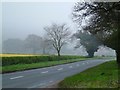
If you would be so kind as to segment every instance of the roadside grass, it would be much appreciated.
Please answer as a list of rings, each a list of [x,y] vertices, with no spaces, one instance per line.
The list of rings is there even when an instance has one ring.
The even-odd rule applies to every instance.
[[[62,56],[58,58],[58,56],[54,55],[40,55],[32,54],[34,55],[30,54],[1,54],[0,55],[2,55],[2,59],[0,59],[0,62],[2,62],[2,66],[0,68],[0,73],[6,73],[10,72],[21,71],[31,69],[41,68],[46,67],[58,65],[63,64],[75,62],[82,60],[87,60],[102,59],[106,57],[99,57],[97,56],[93,58],[89,58],[84,56],[70,55],[60,55]]]
[[[37,63],[27,64],[22,64],[12,65],[6,66],[2,66],[2,73],[6,73],[11,72],[20,71],[32,69],[40,68],[52,66],[63,64],[75,62],[82,60],[85,60],[87,58],[81,58],[77,59],[65,60],[53,61],[41,62]],[[0,66],[0,68],[1,68],[1,67]]]
[[[71,76],[67,78],[66,78],[58,84],[59,88],[118,88],[118,67],[116,61],[108,61],[110,62],[106,62],[102,64],[86,70],[78,74]]]

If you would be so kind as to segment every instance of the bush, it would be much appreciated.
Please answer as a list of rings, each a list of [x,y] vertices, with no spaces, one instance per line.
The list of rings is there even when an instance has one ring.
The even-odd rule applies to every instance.
[[[42,62],[52,61],[61,60],[74,59],[81,58],[81,56],[59,56],[61,57],[55,56],[29,56],[27,57],[2,57],[2,66],[14,65],[19,64],[28,64]]]

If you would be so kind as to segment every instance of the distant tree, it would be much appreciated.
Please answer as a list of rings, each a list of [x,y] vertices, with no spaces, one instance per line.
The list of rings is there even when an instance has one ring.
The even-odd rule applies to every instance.
[[[25,39],[25,48],[28,49],[32,49],[32,51],[35,55],[36,51],[37,51],[41,49],[41,44],[42,38],[39,36],[32,34],[31,35],[27,35],[29,36]]]
[[[98,51],[96,50],[98,50],[100,45],[102,45],[101,41],[100,43],[99,41],[96,37],[85,31],[83,32],[79,30],[78,32],[73,35],[73,37],[75,37],[78,41],[79,39],[79,44],[78,42],[75,48],[80,48],[78,47],[83,46],[86,50],[88,54],[88,57],[94,57],[94,53]]]
[[[83,30],[87,30],[88,31],[93,35],[97,36],[102,43],[107,46],[115,50],[116,51],[117,59],[118,64],[120,65],[120,45],[119,41],[120,39],[119,34],[120,36],[120,29],[119,31],[120,27],[120,1],[118,2],[80,2],[76,3],[75,7],[74,5],[73,16],[73,20],[79,24],[81,26],[84,21],[86,20],[88,20],[86,21],[90,23],[87,23],[87,25],[83,27]],[[89,20],[88,18],[89,16]]]
[[[45,54],[49,54],[50,50],[53,49],[53,48],[50,42],[49,43],[49,39],[48,41],[46,37],[42,37],[41,43],[42,53]]]
[[[46,49],[48,45],[47,40],[46,40],[42,38],[42,46],[41,44],[42,49],[42,53],[45,54],[46,54]]]
[[[2,52],[5,53],[22,53],[24,50],[24,46],[23,48],[24,42],[25,41],[18,39],[8,39],[4,41],[3,40],[2,48]]]
[[[57,52],[58,56],[60,56],[60,53],[61,49],[63,46],[64,45],[67,43],[70,33],[68,30],[70,29],[66,26],[66,24],[59,25],[55,24],[53,24],[49,27],[45,27],[44,30],[45,30],[47,34],[46,38],[47,36],[47,39],[52,45]]]

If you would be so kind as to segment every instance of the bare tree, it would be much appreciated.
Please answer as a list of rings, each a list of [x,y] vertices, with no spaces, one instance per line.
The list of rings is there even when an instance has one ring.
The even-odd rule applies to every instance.
[[[60,56],[60,53],[62,46],[66,44],[68,40],[70,35],[69,29],[70,28],[66,26],[66,24],[59,25],[55,24],[53,24],[49,27],[45,27],[44,30],[46,31],[47,35],[48,41],[50,41],[50,42],[54,48],[57,52],[58,56]]]

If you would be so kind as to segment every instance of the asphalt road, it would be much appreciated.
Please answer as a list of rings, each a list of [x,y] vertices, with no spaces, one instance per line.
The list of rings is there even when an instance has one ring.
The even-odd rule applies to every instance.
[[[99,59],[97,60],[89,60],[81,61],[73,63],[72,63],[61,65],[54,66],[45,68],[37,69],[30,70],[17,72],[5,74],[2,75],[2,88],[44,88],[54,84],[62,80],[67,77],[83,71],[89,68],[105,62],[111,60],[109,59]]]

